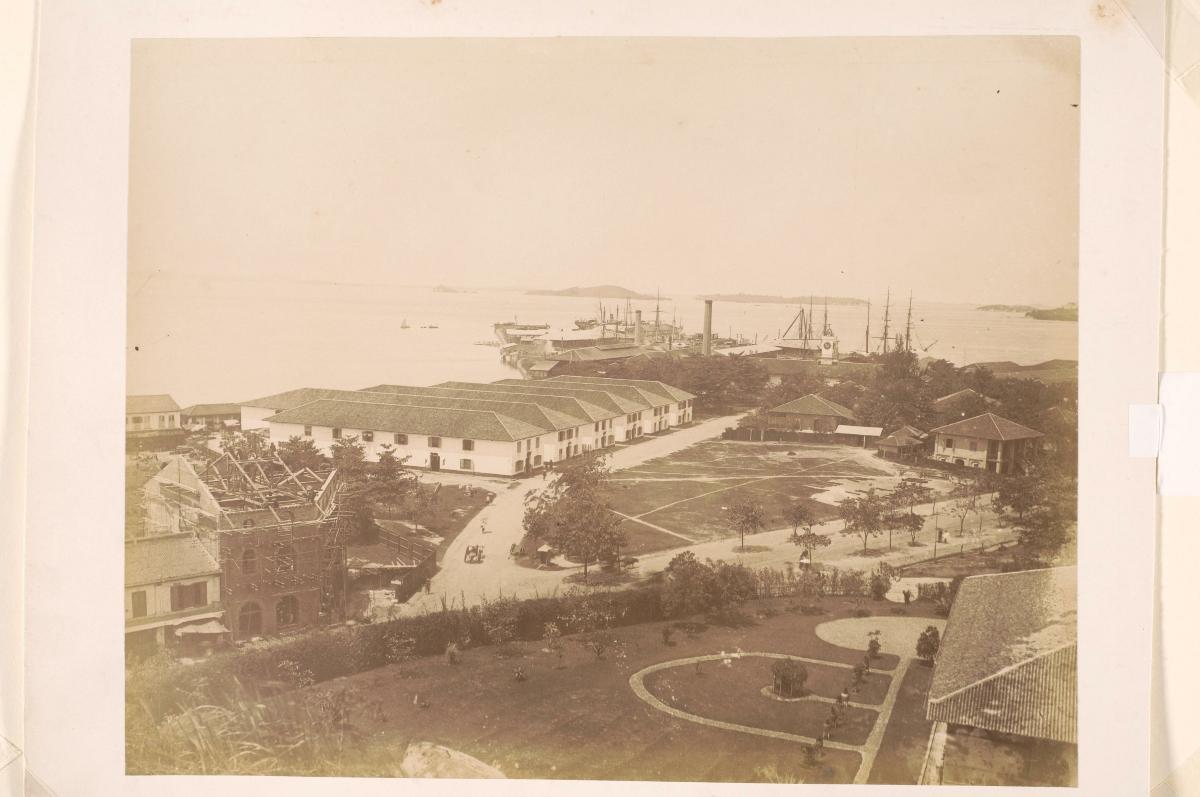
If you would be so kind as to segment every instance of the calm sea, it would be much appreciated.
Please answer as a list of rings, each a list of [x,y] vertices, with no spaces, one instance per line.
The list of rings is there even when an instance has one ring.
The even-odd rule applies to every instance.
[[[421,287],[263,281],[220,281],[158,276],[130,281],[127,389],[129,393],[169,393],[183,406],[201,402],[234,402],[298,387],[360,388],[380,383],[431,384],[447,380],[490,381],[517,375],[500,362],[497,348],[476,344],[494,341],[493,322],[515,320],[573,329],[575,319],[595,316],[599,300],[567,297],[529,296],[520,291],[484,290],[454,294]],[[1058,358],[1077,359],[1077,323],[1033,320],[1014,313],[980,311],[969,305],[916,302],[913,307],[914,339],[925,354],[961,363],[1006,360],[1027,364]],[[786,304],[716,303],[713,331],[762,339],[779,335],[799,309]],[[863,348],[867,314],[865,306],[830,306],[829,318],[844,351]],[[678,319],[689,333],[701,330],[703,302],[689,297],[662,300],[658,310],[663,321]],[[655,317],[655,301],[631,302],[648,322]],[[882,327],[882,307],[872,304],[871,334],[878,335]],[[893,329],[903,327],[907,306],[893,306]],[[624,306],[624,302],[605,300],[606,307]]]

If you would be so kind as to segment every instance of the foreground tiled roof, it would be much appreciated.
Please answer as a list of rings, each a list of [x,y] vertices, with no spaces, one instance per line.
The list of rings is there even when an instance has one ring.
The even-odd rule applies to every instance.
[[[815,394],[810,394],[803,397],[795,399],[770,410],[770,412],[779,413],[824,416],[837,416],[853,421],[857,419],[850,409]]]
[[[184,579],[219,573],[218,563],[191,533],[126,540],[125,549],[125,585],[129,587]]]
[[[948,618],[929,694],[926,718],[1001,732],[1074,743],[1077,735],[1076,608],[1076,568],[1072,567],[970,577],[963,581]]]
[[[179,407],[172,397],[166,394],[149,394],[145,395],[127,395],[126,400],[126,414],[140,414],[175,412],[179,411]]]
[[[414,406],[330,399],[323,399],[268,417],[269,422],[340,428],[350,431],[365,430],[508,442],[513,442],[541,435],[544,430],[525,422],[493,411],[423,406]]]
[[[674,401],[683,401],[695,398],[695,395],[681,389],[656,380],[645,380],[610,378],[598,378],[560,375],[554,377],[548,381],[587,384],[593,384],[601,388],[606,384],[613,384],[626,385],[645,389]]]
[[[988,412],[971,418],[958,421],[933,429],[931,433],[937,433],[1004,441],[1040,437],[1042,433],[992,413]]]
[[[242,402],[240,406],[245,406],[272,409],[278,411],[290,409],[315,401],[328,398],[338,398],[339,394],[347,392],[342,390],[314,388],[300,388]]]

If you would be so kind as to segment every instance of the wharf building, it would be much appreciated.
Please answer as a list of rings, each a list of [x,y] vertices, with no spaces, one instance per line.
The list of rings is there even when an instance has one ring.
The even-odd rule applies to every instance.
[[[514,378],[493,383],[447,382],[429,387],[383,384],[356,391],[304,388],[249,401],[242,405],[242,429],[266,429],[272,442],[279,444],[292,438],[309,439],[325,454],[338,439],[355,438],[363,445],[367,461],[376,461],[383,446],[390,446],[411,467],[505,476],[529,475],[553,463],[669,431],[692,420],[694,395],[657,381],[560,376],[534,382]]]

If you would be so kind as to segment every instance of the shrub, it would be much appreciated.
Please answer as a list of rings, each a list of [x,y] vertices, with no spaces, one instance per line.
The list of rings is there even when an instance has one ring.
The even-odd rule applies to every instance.
[[[940,647],[940,635],[936,626],[930,625],[920,634],[916,643],[916,655],[928,663],[932,663]]]
[[[871,616],[870,610],[863,608],[854,608],[851,613],[854,617],[861,618]]]
[[[455,665],[459,664],[461,660],[461,653],[458,645],[454,642],[449,642],[444,653],[448,664]]]
[[[825,610],[822,606],[813,604],[800,606],[800,610],[803,615],[811,616],[824,614]]]
[[[790,659],[777,659],[772,667],[773,683],[773,691],[777,694],[782,696],[791,697],[797,694],[803,695],[804,686],[808,676],[807,670],[802,663]]]

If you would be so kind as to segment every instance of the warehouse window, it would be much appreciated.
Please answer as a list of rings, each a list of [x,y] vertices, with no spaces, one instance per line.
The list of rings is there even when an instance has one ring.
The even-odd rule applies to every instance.
[[[475,447],[475,441],[470,439],[464,439],[462,442],[462,450],[467,451],[473,451]]]
[[[430,448],[440,448],[442,441],[441,437],[433,436],[428,438],[428,444]]]
[[[408,435],[400,433],[396,433],[394,436],[394,443],[397,445],[408,445]]]
[[[305,425],[303,431],[303,435],[306,437],[312,437],[312,425]]]
[[[945,438],[944,443],[944,448],[954,448],[954,442],[953,438]]]
[[[332,437],[335,439],[342,439],[342,428],[333,428],[332,433]]]
[[[468,471],[473,470],[473,463],[471,459],[460,459],[460,469]]]
[[[374,442],[374,431],[362,431],[361,437],[363,442]]]

